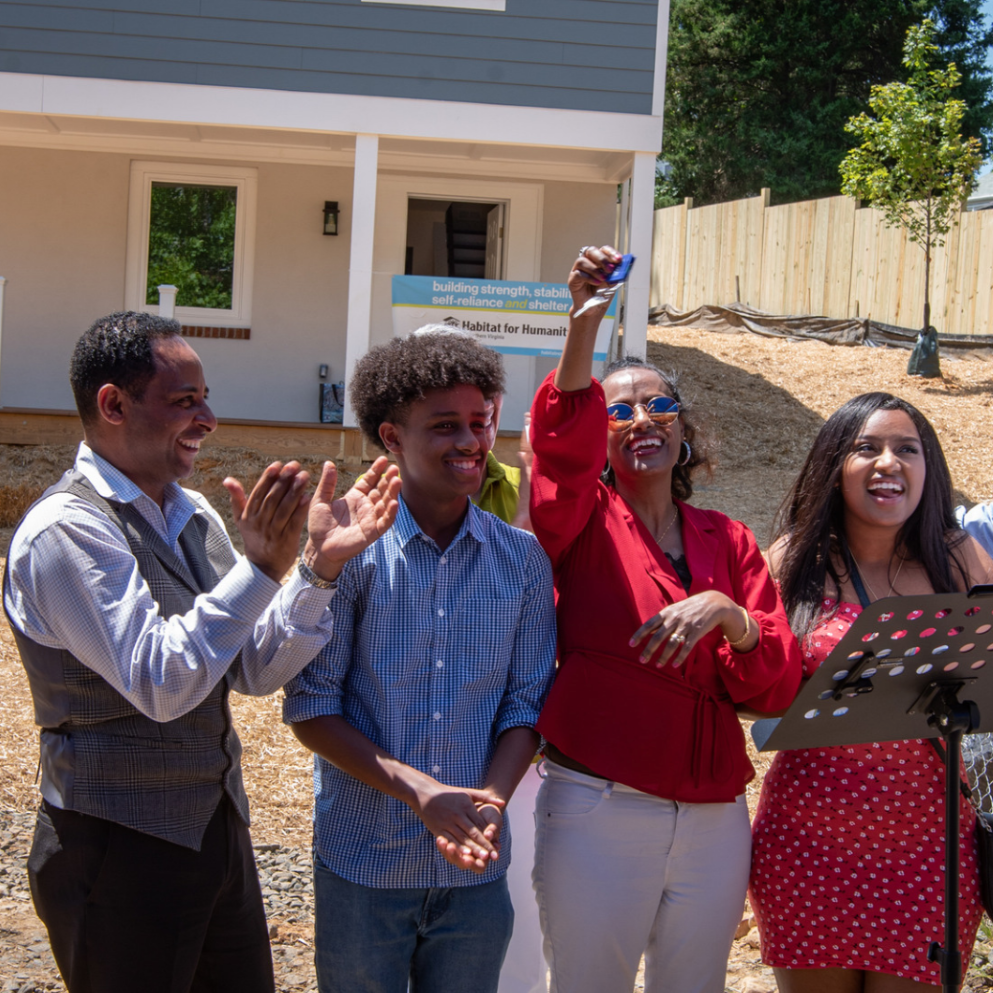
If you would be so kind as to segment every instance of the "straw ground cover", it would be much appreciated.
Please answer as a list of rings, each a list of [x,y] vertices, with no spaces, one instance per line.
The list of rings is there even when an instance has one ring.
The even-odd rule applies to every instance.
[[[918,406],[936,426],[948,459],[958,500],[970,503],[993,498],[993,358],[943,359],[943,380],[914,380],[904,375],[908,353],[901,350],[833,347],[810,341],[798,342],[680,329],[650,329],[649,357],[663,368],[676,368],[702,433],[712,439],[716,465],[713,477],[700,481],[694,503],[718,509],[751,525],[763,545],[769,540],[774,512],[824,419],[843,402],[859,392],[877,389],[896,393]],[[261,699],[235,698],[235,718],[245,745],[246,784],[252,804],[255,842],[307,849],[310,835],[310,760],[281,722],[279,695]],[[0,811],[29,811],[35,804],[36,737],[26,683],[6,624],[0,625],[0,675],[5,691],[0,716]],[[69,446],[26,448],[0,445],[0,527],[4,554],[11,526],[25,506],[71,462],[72,450]],[[209,447],[202,454],[190,485],[206,493],[220,510],[228,505],[220,480],[230,473],[246,481],[257,476],[267,461],[263,452]],[[771,974],[758,963],[757,938],[746,917],[729,966],[728,989],[739,993],[772,991]],[[985,963],[993,944],[982,937],[969,976],[970,990],[993,989]],[[30,925],[30,905],[15,906],[0,895],[1,930]],[[306,944],[310,935],[284,930],[280,938]],[[759,779],[748,788],[752,806],[758,794]],[[312,458],[309,467],[316,472],[321,461]]]

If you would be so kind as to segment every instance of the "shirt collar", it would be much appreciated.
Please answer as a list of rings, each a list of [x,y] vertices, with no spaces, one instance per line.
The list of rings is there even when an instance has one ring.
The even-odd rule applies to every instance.
[[[97,493],[105,499],[126,504],[134,504],[136,509],[162,533],[163,526],[170,539],[175,539],[193,514],[199,509],[177,482],[171,482],[166,485],[164,496],[164,510],[127,476],[92,450],[85,442],[81,442],[77,453],[75,466],[93,486]]]
[[[414,519],[401,494],[397,516],[393,528],[401,547],[405,547],[412,539],[421,536],[433,546],[435,541],[424,533]],[[449,547],[453,546],[468,534],[482,544],[487,540],[485,530],[485,522],[482,511],[467,497],[468,511],[457,533]]]

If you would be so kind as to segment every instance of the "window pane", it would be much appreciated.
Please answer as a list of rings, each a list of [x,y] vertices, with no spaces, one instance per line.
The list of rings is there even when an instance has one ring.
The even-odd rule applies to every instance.
[[[151,192],[149,258],[146,287],[146,304],[158,304],[158,286],[165,283],[177,286],[176,306],[232,310],[232,300],[237,188],[171,184],[153,182]]]

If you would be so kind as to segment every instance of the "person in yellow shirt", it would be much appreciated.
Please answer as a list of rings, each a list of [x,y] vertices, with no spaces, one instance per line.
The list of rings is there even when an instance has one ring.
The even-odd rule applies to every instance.
[[[525,414],[525,424],[521,434],[519,455],[523,466],[517,467],[499,462],[491,450],[495,441],[503,399],[501,394],[492,401],[493,412],[488,432],[491,449],[487,454],[487,471],[481,487],[471,498],[479,508],[494,514],[508,524],[526,530],[531,530],[528,507],[530,470],[532,455],[529,437],[530,412]]]

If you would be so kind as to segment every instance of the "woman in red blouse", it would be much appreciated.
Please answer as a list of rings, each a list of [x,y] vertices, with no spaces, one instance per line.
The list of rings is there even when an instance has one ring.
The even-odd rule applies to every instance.
[[[692,450],[693,433],[672,379],[641,360],[625,359],[608,369],[602,385],[591,379],[594,341],[605,306],[596,306],[571,319],[561,362],[540,388],[532,409],[533,463],[531,513],[534,529],[554,565],[558,600],[560,669],[538,726],[545,739],[546,778],[538,798],[535,881],[553,993],[630,993],[642,954],[646,955],[646,991],[722,993],[728,952],[742,910],[749,869],[750,841],[744,786],[753,776],[735,707],[771,712],[789,705],[800,683],[800,656],[781,603],[752,534],[744,525],[682,502],[692,494],[691,471],[701,460]],[[568,277],[575,313],[588,302],[620,257],[612,248],[585,249]]]

